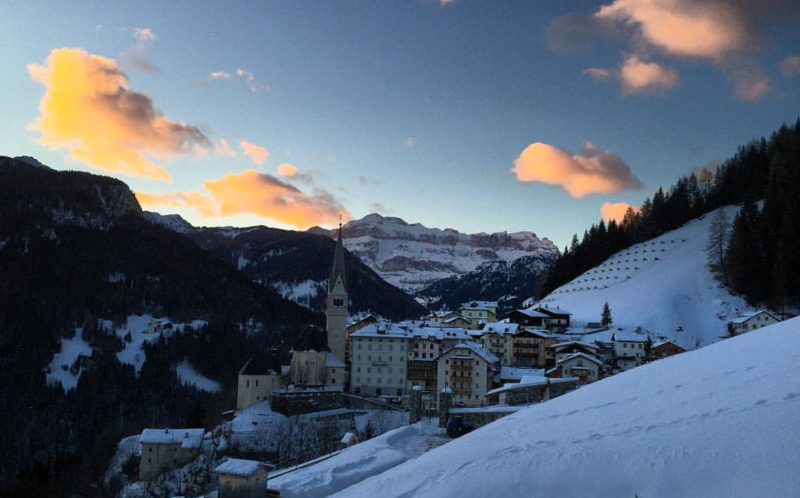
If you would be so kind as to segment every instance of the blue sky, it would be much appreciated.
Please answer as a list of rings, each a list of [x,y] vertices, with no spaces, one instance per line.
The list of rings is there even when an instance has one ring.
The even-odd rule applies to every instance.
[[[731,156],[739,145],[797,119],[800,111],[800,18],[794,2],[771,0],[755,8],[742,0],[623,0],[559,2],[454,0],[336,1],[284,2],[125,2],[113,6],[88,2],[5,2],[0,9],[0,63],[3,85],[0,154],[34,156],[56,169],[77,169],[116,176],[128,183],[148,210],[179,213],[196,225],[264,225],[302,230],[315,223],[333,227],[340,213],[355,219],[374,211],[433,227],[453,227],[466,232],[531,230],[563,247],[572,235],[600,219],[603,203],[638,204],[660,186],[666,187],[693,169]],[[152,166],[149,173],[127,161],[133,154]],[[248,156],[241,141],[258,147]],[[140,122],[142,108],[156,116]]]

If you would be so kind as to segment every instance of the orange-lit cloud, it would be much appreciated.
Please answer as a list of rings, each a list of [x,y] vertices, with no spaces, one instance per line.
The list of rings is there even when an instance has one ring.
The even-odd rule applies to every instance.
[[[246,156],[250,157],[255,164],[260,166],[268,159],[269,155],[268,150],[264,147],[251,143],[246,140],[242,140],[238,143],[242,148]]]
[[[782,61],[780,65],[780,69],[784,76],[789,77],[800,73],[800,55],[789,55]]]
[[[162,194],[150,194],[142,192],[135,192],[136,197],[141,206],[145,210],[154,210],[159,207],[165,206],[170,207],[190,207],[195,209],[202,218],[215,218],[219,217],[219,207],[210,197],[198,192],[182,192]]]
[[[620,80],[624,93],[628,94],[647,93],[660,93],[677,85],[680,79],[678,70],[665,65],[652,62],[648,62],[634,55],[626,58],[619,73]]]
[[[284,223],[303,229],[316,225],[336,224],[341,214],[345,219],[351,218],[349,213],[330,193],[317,188],[312,195],[308,195],[297,188],[270,175],[253,170],[246,170],[240,173],[230,174],[218,179],[204,181],[203,187],[209,194],[198,192],[183,192],[164,194],[149,194],[136,192],[137,198],[145,209],[155,209],[161,206],[192,208],[203,218],[216,218],[248,214]]]
[[[584,143],[582,154],[574,155],[551,145],[537,142],[528,146],[515,161],[511,170],[520,182],[538,182],[560,186],[572,196],[578,198],[595,193],[617,193],[622,191],[643,188],[642,183],[631,173],[630,169],[618,155],[598,149],[590,142]]]
[[[410,136],[406,138],[405,143],[406,147],[411,148],[413,148],[414,147],[416,143],[416,139],[413,137]]]
[[[732,53],[745,49],[752,38],[748,20],[734,2],[683,0],[616,0],[600,8],[595,17],[624,23],[637,29],[640,36],[648,43],[672,55],[695,57],[720,60]]]
[[[757,102],[770,92],[770,83],[764,75],[757,58],[761,48],[768,45],[765,41],[766,27],[774,22],[785,22],[800,15],[800,3],[796,0],[764,0],[760,2],[749,0],[611,0],[592,16],[570,15],[559,17],[549,23],[547,31],[548,44],[555,50],[565,52],[582,51],[595,45],[596,39],[629,37],[631,48],[641,62],[653,55],[682,59],[697,59],[709,62],[726,75],[734,85],[736,98]],[[648,81],[656,82],[661,91],[677,83],[677,70],[659,64],[660,70],[650,67]],[[625,94],[643,87],[624,83],[632,81],[633,75],[618,73]],[[631,67],[628,59],[622,68]],[[639,66],[639,75],[646,68]],[[741,66],[747,66],[747,71],[741,70]],[[652,91],[654,85],[646,85]]]
[[[298,175],[298,170],[296,166],[287,163],[283,163],[278,166],[277,171],[279,176],[288,177],[293,177]]]
[[[634,206],[624,202],[616,203],[605,202],[601,206],[600,211],[601,209],[602,218],[606,221],[614,220],[618,223],[623,220],[628,209],[633,209],[634,212],[638,212],[641,206]]]
[[[31,77],[46,87],[46,92],[40,102],[40,116],[29,128],[40,133],[38,142],[53,149],[66,149],[70,158],[107,172],[168,181],[170,176],[163,167],[151,161],[149,157],[164,159],[175,155],[196,153],[201,146],[211,146],[211,142],[198,128],[163,116],[148,96],[131,90],[125,75],[113,60],[88,53],[80,49],[64,48],[51,51],[45,65],[30,64],[27,69]]]

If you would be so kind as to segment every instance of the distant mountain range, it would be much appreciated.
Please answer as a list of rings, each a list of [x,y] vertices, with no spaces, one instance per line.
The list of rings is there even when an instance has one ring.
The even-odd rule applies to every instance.
[[[430,292],[422,290],[442,279],[458,279],[476,270],[485,275],[487,267],[480,268],[482,264],[504,262],[510,264],[522,258],[533,256],[529,261],[539,269],[533,272],[538,276],[539,272],[549,266],[547,262],[556,260],[560,252],[548,238],[540,238],[532,232],[465,234],[453,229],[428,228],[418,223],[410,224],[399,218],[371,214],[361,219],[350,221],[343,228],[344,246],[387,281],[412,294]],[[309,232],[333,236],[333,231],[314,227]],[[465,300],[491,297],[479,293],[470,295]],[[513,288],[499,291],[500,295],[517,293]]]

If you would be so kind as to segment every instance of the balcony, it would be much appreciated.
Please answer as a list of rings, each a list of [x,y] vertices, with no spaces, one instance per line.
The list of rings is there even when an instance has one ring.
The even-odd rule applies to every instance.
[[[470,365],[458,365],[454,364],[452,365],[451,366],[451,370],[454,371],[472,371],[474,366]]]

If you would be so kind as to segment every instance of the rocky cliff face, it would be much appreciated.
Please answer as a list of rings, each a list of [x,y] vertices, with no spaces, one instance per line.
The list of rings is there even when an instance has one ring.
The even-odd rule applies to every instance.
[[[345,247],[389,282],[409,292],[415,293],[433,282],[448,278],[464,276],[484,263],[492,261],[512,262],[525,256],[542,255],[557,257],[558,249],[549,239],[537,237],[533,232],[465,234],[452,229],[427,228],[418,223],[410,224],[399,218],[370,214],[364,218],[347,223],[343,228]],[[333,236],[333,232],[315,228],[311,231]]]

